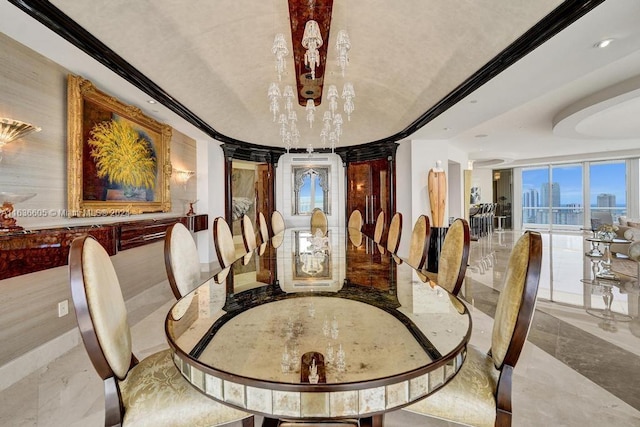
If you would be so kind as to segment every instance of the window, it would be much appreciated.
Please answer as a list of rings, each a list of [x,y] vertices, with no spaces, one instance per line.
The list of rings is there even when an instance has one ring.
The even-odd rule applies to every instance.
[[[329,215],[329,184],[330,168],[327,166],[313,166],[309,167],[293,168],[294,191],[293,210],[293,215],[310,215],[314,208],[318,208]]]
[[[618,216],[625,216],[627,212],[626,191],[626,165],[624,160],[591,163],[589,168],[590,172],[590,184],[589,188],[590,204],[592,214],[597,212],[606,213],[610,213],[614,222],[617,222]]]

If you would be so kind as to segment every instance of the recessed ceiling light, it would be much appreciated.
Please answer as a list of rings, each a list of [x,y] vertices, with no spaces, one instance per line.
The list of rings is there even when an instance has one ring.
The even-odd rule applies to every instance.
[[[147,102],[150,104],[155,104],[158,103],[154,100],[148,100]]]
[[[594,44],[594,47],[597,48],[604,48],[608,46],[612,43],[614,39],[604,39]]]
[[[489,135],[485,134],[478,134],[474,136],[477,138],[485,138]]]
[[[473,99],[468,102],[472,103],[476,103],[479,102],[475,99]]]

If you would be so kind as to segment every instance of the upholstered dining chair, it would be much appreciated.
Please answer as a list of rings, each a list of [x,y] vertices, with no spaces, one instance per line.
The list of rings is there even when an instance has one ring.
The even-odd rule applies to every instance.
[[[402,230],[402,213],[396,212],[393,216],[390,223],[387,238],[387,250],[393,254],[397,252],[400,242]]]
[[[242,216],[241,224],[241,228],[244,246],[247,253],[252,251],[257,248],[256,236],[252,221],[250,217],[246,214]]]
[[[225,219],[221,217],[214,218],[213,229],[213,238],[218,260],[221,268],[225,268],[232,264],[237,259],[235,247],[231,230]]]
[[[412,231],[408,257],[407,262],[410,266],[417,270],[421,270],[426,261],[429,247],[430,225],[430,221],[428,217],[424,215],[420,215],[417,219],[415,223]]]
[[[360,231],[362,229],[363,223],[363,218],[361,212],[357,209],[355,209],[350,215],[348,222],[348,228],[353,229]]]
[[[384,232],[385,228],[385,214],[383,210],[378,215],[376,220],[373,239],[375,243],[379,244],[379,245],[383,243]]]
[[[269,238],[269,230],[266,219],[263,213],[259,211],[258,220],[258,226],[260,234],[261,239],[261,243],[263,244],[267,242]]]
[[[429,278],[434,280],[437,285],[455,295],[459,293],[465,276],[468,263],[470,244],[470,231],[468,222],[464,219],[458,217],[449,227],[443,242],[438,262],[438,271],[435,278],[428,274]]]
[[[284,219],[282,215],[279,211],[275,210],[274,211],[271,217],[272,233],[275,235],[281,232],[285,229],[285,224]]]
[[[164,252],[165,266],[169,283],[175,298],[179,299],[195,288],[200,282],[201,272],[198,252],[195,242],[190,232],[183,224],[179,222],[168,227],[166,231],[164,245]]]
[[[171,349],[166,349],[139,360],[132,353],[131,333],[128,324],[125,303],[116,273],[108,254],[96,240],[89,236],[82,236],[72,242],[69,258],[69,270],[71,293],[79,328],[86,350],[95,369],[104,382],[105,392],[105,426],[190,426],[199,425],[216,426],[242,420],[244,427],[254,426],[253,416],[216,402],[202,394],[185,380],[174,364]]]
[[[468,346],[466,359],[461,369],[451,382],[432,395],[414,404],[407,406],[405,410],[466,425],[479,426],[510,426],[512,419],[512,407],[511,396],[513,372],[527,337],[534,311],[539,282],[542,256],[542,243],[540,233],[527,230],[518,240],[512,250],[505,273],[504,286],[497,303],[492,334],[490,351],[485,353],[473,346]]]
[[[312,234],[316,233],[316,230],[320,229],[322,233],[326,235],[328,227],[328,221],[325,213],[319,208],[315,208],[312,212],[310,222],[311,232]]]

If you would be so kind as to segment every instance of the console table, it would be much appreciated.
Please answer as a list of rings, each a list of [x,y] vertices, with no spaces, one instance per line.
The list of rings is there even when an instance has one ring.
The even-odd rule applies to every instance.
[[[204,230],[208,229],[208,214],[199,215],[152,219],[137,220],[107,224],[72,226],[48,229],[26,230],[10,233],[0,234],[0,280],[47,269],[67,265],[70,243],[77,237],[88,234],[97,239],[110,255],[115,255],[117,252],[159,241],[164,239],[166,228],[175,223],[180,222],[193,232]]]

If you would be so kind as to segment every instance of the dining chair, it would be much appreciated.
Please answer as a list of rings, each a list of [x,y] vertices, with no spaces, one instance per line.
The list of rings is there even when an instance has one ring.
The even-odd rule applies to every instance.
[[[115,270],[107,251],[91,236],[80,236],[72,242],[69,258],[69,272],[71,293],[81,337],[93,366],[104,382],[105,392],[105,426],[188,426],[201,425],[216,426],[242,420],[244,427],[254,426],[253,416],[217,402],[205,396],[186,381],[175,366],[171,350],[167,349],[153,354],[141,360],[137,359],[132,352],[131,333],[128,324],[126,306]]]
[[[320,229],[324,236],[327,234],[328,225],[328,221],[325,213],[319,208],[315,208],[312,212],[310,221],[310,225],[312,234],[316,233],[316,230]]]
[[[526,231],[518,240],[512,249],[505,274],[504,287],[498,298],[494,320],[490,350],[487,354],[473,346],[468,346],[466,359],[457,375],[446,386],[421,401],[403,408],[409,411],[466,425],[481,426],[510,426],[512,421],[512,405],[511,396],[513,372],[527,337],[534,311],[539,282],[542,257],[542,244],[540,232]]]
[[[359,231],[362,229],[363,223],[363,218],[361,212],[357,209],[355,209],[351,214],[348,221],[348,228],[353,229],[355,229]]]
[[[263,244],[267,242],[269,238],[269,229],[264,214],[260,211],[258,217],[259,230],[261,239],[261,243]]]
[[[232,264],[236,259],[236,251],[232,233],[225,219],[221,217],[214,218],[213,229],[213,238],[218,260],[221,268],[225,268]]]
[[[435,281],[437,285],[455,295],[458,295],[465,277],[468,262],[470,247],[470,231],[468,222],[464,219],[458,218],[450,225],[444,239],[438,262],[438,269]]]
[[[255,231],[250,217],[245,214],[241,220],[241,228],[244,246],[247,253],[252,251],[257,248],[257,245]]]
[[[282,215],[279,211],[275,210],[272,214],[271,219],[272,231],[274,235],[278,234],[284,230],[285,228],[285,224],[284,219]]]
[[[384,232],[385,228],[385,214],[383,210],[378,215],[376,220],[373,239],[375,243],[379,244],[379,245],[383,243]]]
[[[426,261],[428,252],[430,231],[431,231],[429,218],[425,215],[421,215],[417,218],[412,231],[408,257],[407,262],[410,266],[417,270],[421,270]]]
[[[402,230],[402,213],[396,212],[393,216],[390,223],[389,228],[387,239],[387,250],[393,254],[397,252],[400,242]]]
[[[170,286],[175,297],[179,299],[195,288],[200,283],[201,271],[198,252],[195,242],[190,232],[183,224],[178,222],[168,227],[166,231],[164,245],[164,257],[167,276]]]

